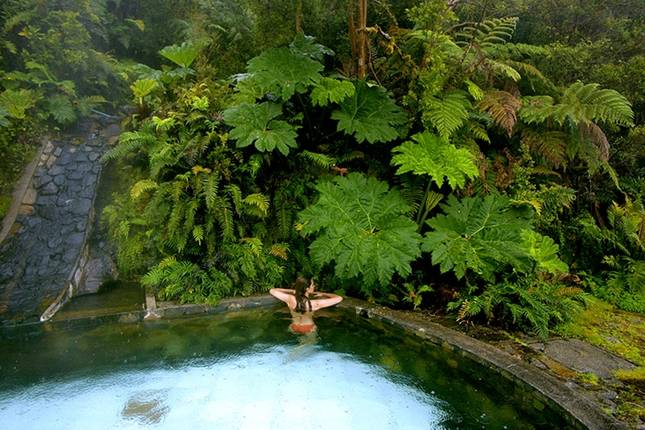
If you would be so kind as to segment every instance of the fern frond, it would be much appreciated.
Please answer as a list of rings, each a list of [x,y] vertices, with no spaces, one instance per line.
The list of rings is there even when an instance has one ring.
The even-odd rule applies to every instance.
[[[206,203],[206,207],[209,211],[213,211],[215,208],[215,203],[216,203],[219,190],[219,178],[217,174],[211,173],[201,178],[202,182],[202,195]]]
[[[107,161],[122,158],[135,152],[147,146],[154,145],[157,141],[157,137],[153,134],[146,131],[137,131],[135,132],[125,132],[120,135],[118,145],[112,149],[107,151],[102,157],[102,161]]]
[[[589,122],[591,123],[581,124],[580,126],[580,130],[585,138],[589,139],[593,146],[597,151],[602,161],[607,162],[609,159],[609,142],[604,132],[595,123]]]
[[[337,164],[336,159],[332,157],[325,154],[320,153],[316,153],[306,150],[304,150],[298,155],[310,161],[314,164],[321,168],[325,169],[329,169]]]
[[[192,232],[192,236],[194,241],[201,245],[201,244],[204,239],[204,230],[202,226],[200,225],[196,225],[195,227],[194,225]]]
[[[494,122],[505,130],[510,138],[517,120],[517,112],[521,106],[521,101],[508,92],[495,90],[487,92],[484,98],[477,104],[481,110],[490,114]]]
[[[273,244],[270,249],[269,253],[275,257],[279,258],[286,261],[288,258],[289,249],[288,245],[284,244]]]
[[[522,142],[530,148],[530,150],[542,157],[556,167],[562,167],[566,160],[566,153],[569,137],[566,133],[558,131],[539,132],[527,129],[522,132]]]
[[[270,202],[268,197],[260,193],[255,193],[247,196],[243,199],[244,204],[248,207],[255,208],[255,211],[252,213],[263,217],[268,215],[269,204]]]
[[[216,214],[216,217],[220,226],[222,233],[222,238],[227,241],[232,241],[235,239],[234,230],[234,225],[233,214],[229,203],[222,199],[218,199],[221,203]]]
[[[243,213],[244,205],[243,199],[242,197],[242,193],[238,185],[234,184],[230,184],[225,187],[226,192],[228,193],[233,204],[232,207],[235,211],[236,214],[240,215]]]
[[[448,138],[465,123],[469,116],[469,111],[472,107],[466,93],[462,91],[452,91],[441,98],[432,96],[422,98],[422,121],[427,128],[435,128],[443,138]]]
[[[486,63],[493,73],[502,78],[507,78],[517,82],[521,80],[521,75],[516,69],[509,65],[499,61],[488,59]]]
[[[512,38],[517,24],[518,18],[514,17],[506,17],[504,18],[496,18],[485,20],[477,24],[461,27],[459,31],[455,36],[457,45],[462,46],[466,46],[473,43],[483,48],[490,47],[499,44],[504,44]]]
[[[154,190],[158,188],[158,184],[155,181],[148,179],[142,180],[133,185],[130,191],[130,195],[133,200],[137,200],[143,194],[148,191]]]

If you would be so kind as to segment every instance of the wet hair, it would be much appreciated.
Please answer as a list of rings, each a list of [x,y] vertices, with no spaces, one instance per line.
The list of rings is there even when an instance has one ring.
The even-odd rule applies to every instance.
[[[306,291],[310,284],[310,281],[306,278],[302,276],[298,276],[293,286],[294,286],[296,302],[296,306],[294,310],[298,312],[308,312],[312,311],[312,305],[310,299],[306,296]]]

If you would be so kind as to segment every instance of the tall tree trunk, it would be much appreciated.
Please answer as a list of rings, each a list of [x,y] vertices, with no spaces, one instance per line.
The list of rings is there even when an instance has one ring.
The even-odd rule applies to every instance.
[[[358,40],[358,77],[362,79],[366,78],[367,72],[367,0],[358,0],[359,17]]]
[[[296,32],[296,33],[300,33],[303,32],[302,25],[303,21],[303,17],[302,0],[296,0],[295,22]]]

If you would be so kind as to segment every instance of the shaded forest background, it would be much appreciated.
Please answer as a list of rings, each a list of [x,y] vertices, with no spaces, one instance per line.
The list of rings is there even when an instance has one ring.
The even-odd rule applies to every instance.
[[[298,273],[317,278],[322,287],[398,307],[446,309],[463,321],[478,320],[546,335],[555,324],[569,320],[594,297],[630,311],[645,313],[645,224],[644,197],[645,7],[642,1],[511,0],[505,1],[267,1],[169,1],[7,0],[0,7],[0,192],[0,214],[8,207],[10,188],[43,133],[65,131],[81,119],[102,112],[126,116],[120,143],[104,159],[131,180],[102,215],[113,239],[121,276],[138,280],[164,298],[190,302],[214,302],[225,296],[257,293],[291,282]]]

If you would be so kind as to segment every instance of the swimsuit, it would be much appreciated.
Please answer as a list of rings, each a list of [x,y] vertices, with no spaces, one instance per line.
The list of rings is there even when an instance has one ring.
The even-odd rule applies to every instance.
[[[301,324],[291,323],[290,328],[294,333],[299,334],[308,334],[314,331],[315,331],[316,325],[312,323],[310,324]]]

